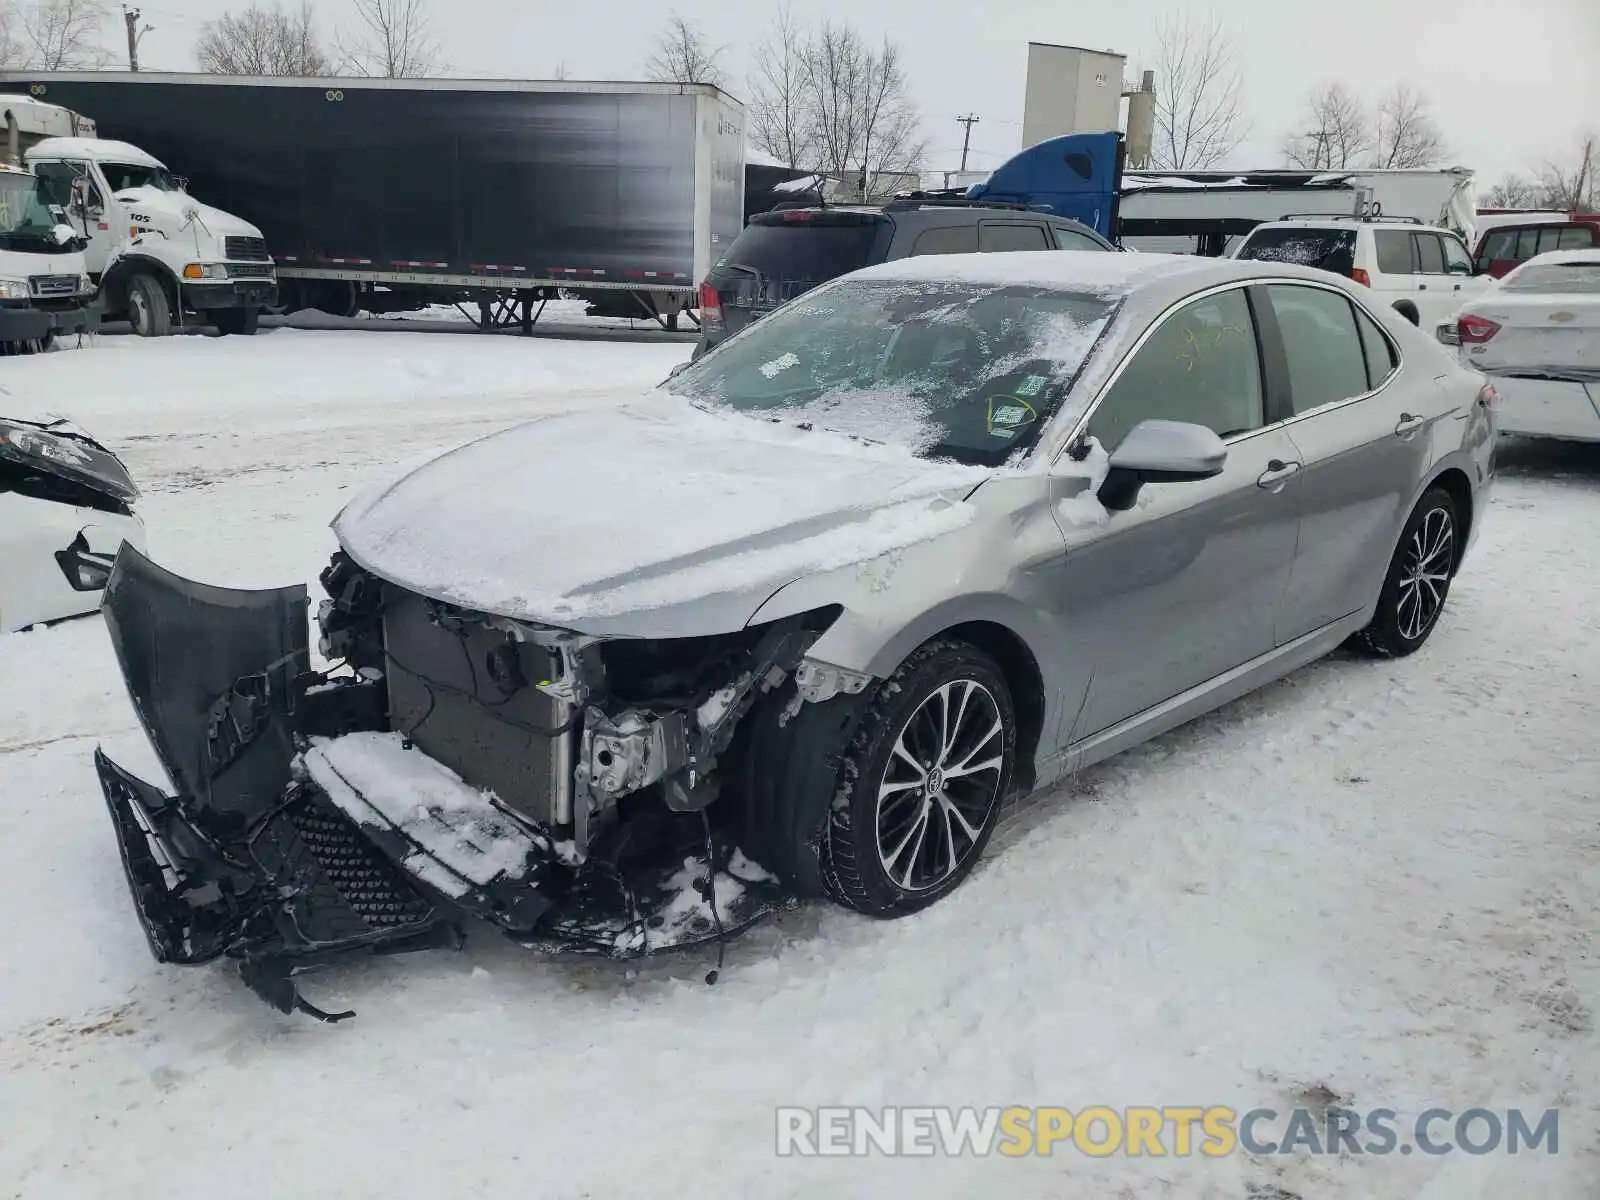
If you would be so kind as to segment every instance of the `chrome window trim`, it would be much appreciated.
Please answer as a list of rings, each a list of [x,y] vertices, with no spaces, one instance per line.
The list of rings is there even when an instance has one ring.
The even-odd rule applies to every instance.
[[[1386,390],[1400,374],[1406,362],[1401,346],[1361,300],[1342,287],[1321,281],[1294,277],[1266,276],[1217,284],[1179,299],[1162,310],[1127,351],[1113,371],[1102,384],[1080,418],[1070,428],[1069,432],[1050,453],[1049,464],[1053,470],[1059,460],[1083,435],[1090,421],[1110,390],[1120,378],[1128,365],[1159,328],[1178,311],[1193,303],[1230,290],[1278,284],[1309,287],[1331,292],[1344,298],[1370,319],[1388,344],[1396,360],[1393,370],[1379,386],[1360,395],[1334,401],[1247,432],[1223,439],[1225,445],[1232,445],[1371,398]],[[1261,365],[1263,390],[1267,387],[1265,363]]]

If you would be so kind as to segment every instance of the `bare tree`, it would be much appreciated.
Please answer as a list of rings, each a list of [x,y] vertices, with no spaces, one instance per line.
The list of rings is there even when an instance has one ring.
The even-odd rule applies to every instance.
[[[339,42],[346,68],[359,75],[389,78],[412,78],[434,74],[444,69],[439,47],[431,32],[429,0],[351,0],[358,28]]]
[[[787,3],[780,7],[768,34],[755,49],[754,66],[747,83],[750,138],[755,145],[792,168],[810,162],[816,125],[807,99],[807,35],[797,24]]]
[[[1442,133],[1431,115],[1429,103],[1424,95],[1402,81],[1383,96],[1376,109],[1374,167],[1385,169],[1419,168],[1437,165],[1446,153]]]
[[[569,79],[570,73],[567,63],[563,60],[556,64],[550,79],[561,81]]]
[[[193,54],[203,71],[220,74],[274,76],[318,76],[332,74],[332,66],[316,39],[309,3],[305,3],[296,13],[279,7],[265,8],[255,6],[204,23]]]
[[[1201,18],[1188,14],[1158,21],[1155,28],[1156,46],[1153,65],[1156,72],[1155,128],[1150,160],[1156,169],[1182,170],[1211,168],[1229,155],[1249,132],[1242,111],[1242,75],[1236,42],[1223,22],[1214,15]]]
[[[1549,207],[1581,211],[1593,211],[1600,196],[1600,185],[1597,185],[1596,174],[1600,169],[1600,138],[1591,132],[1583,138],[1568,165],[1564,166],[1552,161],[1547,161],[1539,174],[1544,203]]]
[[[1333,82],[1319,87],[1308,100],[1304,132],[1290,134],[1282,149],[1289,164],[1312,170],[1342,170],[1357,167],[1369,148],[1371,140],[1366,113],[1360,100],[1343,83]]]
[[[101,28],[110,11],[105,0],[34,0],[19,7],[17,14],[22,36],[21,53],[27,68],[46,70],[99,68],[107,65],[113,58],[99,40]]]
[[[860,34],[849,25],[826,20],[805,44],[803,97],[812,133],[812,152],[821,172],[842,179],[853,177],[864,196],[873,196],[882,177],[914,172],[919,168],[926,146],[920,136],[920,117],[911,100],[898,46],[886,38],[878,50],[870,50]]]
[[[1486,207],[1517,209],[1537,207],[1543,200],[1543,190],[1537,180],[1508,174],[1484,193],[1482,199]]]
[[[26,53],[23,45],[18,39],[18,25],[15,12],[11,5],[0,3],[0,66],[11,67],[25,66]]]
[[[657,37],[654,51],[646,65],[647,74],[653,81],[684,84],[709,84],[721,87],[725,81],[725,75],[719,61],[726,48],[710,44],[701,29],[693,22],[674,13],[669,19],[666,27]]]

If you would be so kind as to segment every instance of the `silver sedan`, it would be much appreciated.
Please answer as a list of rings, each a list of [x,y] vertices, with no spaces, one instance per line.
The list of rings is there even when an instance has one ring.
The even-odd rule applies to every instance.
[[[158,955],[184,962],[243,953],[249,983],[280,1008],[300,1003],[286,973],[349,952],[433,944],[462,912],[486,919],[523,941],[633,954],[725,934],[795,894],[824,896],[878,917],[912,913],[950,893],[975,866],[1010,794],[1034,791],[1253,690],[1347,643],[1374,655],[1407,656],[1428,640],[1486,507],[1495,439],[1494,390],[1405,320],[1336,276],[1283,264],[1163,256],[1019,254],[908,259],[837,279],[776,311],[636,400],[537,420],[463,446],[356,497],[334,522],[341,549],[324,577],[320,646],[336,668],[310,670],[303,588],[237,593],[186,581],[124,551],[108,589],[107,618],[137,708],[180,794],[167,798],[101,756],[99,771],[143,921]],[[227,903],[196,899],[217,883]]]

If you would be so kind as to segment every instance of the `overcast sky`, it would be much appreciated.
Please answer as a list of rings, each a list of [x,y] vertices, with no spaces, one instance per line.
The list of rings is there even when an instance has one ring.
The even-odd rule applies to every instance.
[[[1338,79],[1373,98],[1404,79],[1427,94],[1448,142],[1451,163],[1473,167],[1487,183],[1510,171],[1528,171],[1549,156],[1571,157],[1582,128],[1600,130],[1600,0],[1216,0],[1212,10],[1231,25],[1239,45],[1251,134],[1228,166],[1278,166],[1284,134],[1303,128],[1304,96],[1316,82]],[[871,39],[887,34],[901,43],[924,121],[932,169],[956,166],[961,143],[960,113],[977,113],[971,167],[991,168],[1020,147],[1025,46],[1029,40],[1111,49],[1129,56],[1131,73],[1151,54],[1153,22],[1165,14],[1204,7],[1179,0],[1037,0],[791,0],[796,17],[847,19]],[[574,79],[639,79],[661,24],[672,10],[700,24],[712,40],[728,47],[724,58],[734,81],[742,80],[749,47],[761,38],[776,3],[741,0],[500,0],[435,0],[434,30],[455,75],[549,77],[561,63]],[[140,6],[152,30],[140,44],[145,70],[193,70],[192,47],[203,20],[246,5],[249,0],[159,0]],[[313,13],[327,33],[348,20],[348,0],[313,0]]]

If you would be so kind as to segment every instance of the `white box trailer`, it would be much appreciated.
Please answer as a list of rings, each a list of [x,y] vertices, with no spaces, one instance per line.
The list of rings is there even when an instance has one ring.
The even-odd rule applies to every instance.
[[[1221,254],[1257,224],[1293,216],[1354,215],[1365,202],[1371,216],[1408,217],[1457,232],[1472,246],[1477,210],[1473,171],[1454,167],[1439,169],[1353,170],[1349,171],[1143,172],[1122,177],[1118,230],[1126,245],[1138,250]]]

